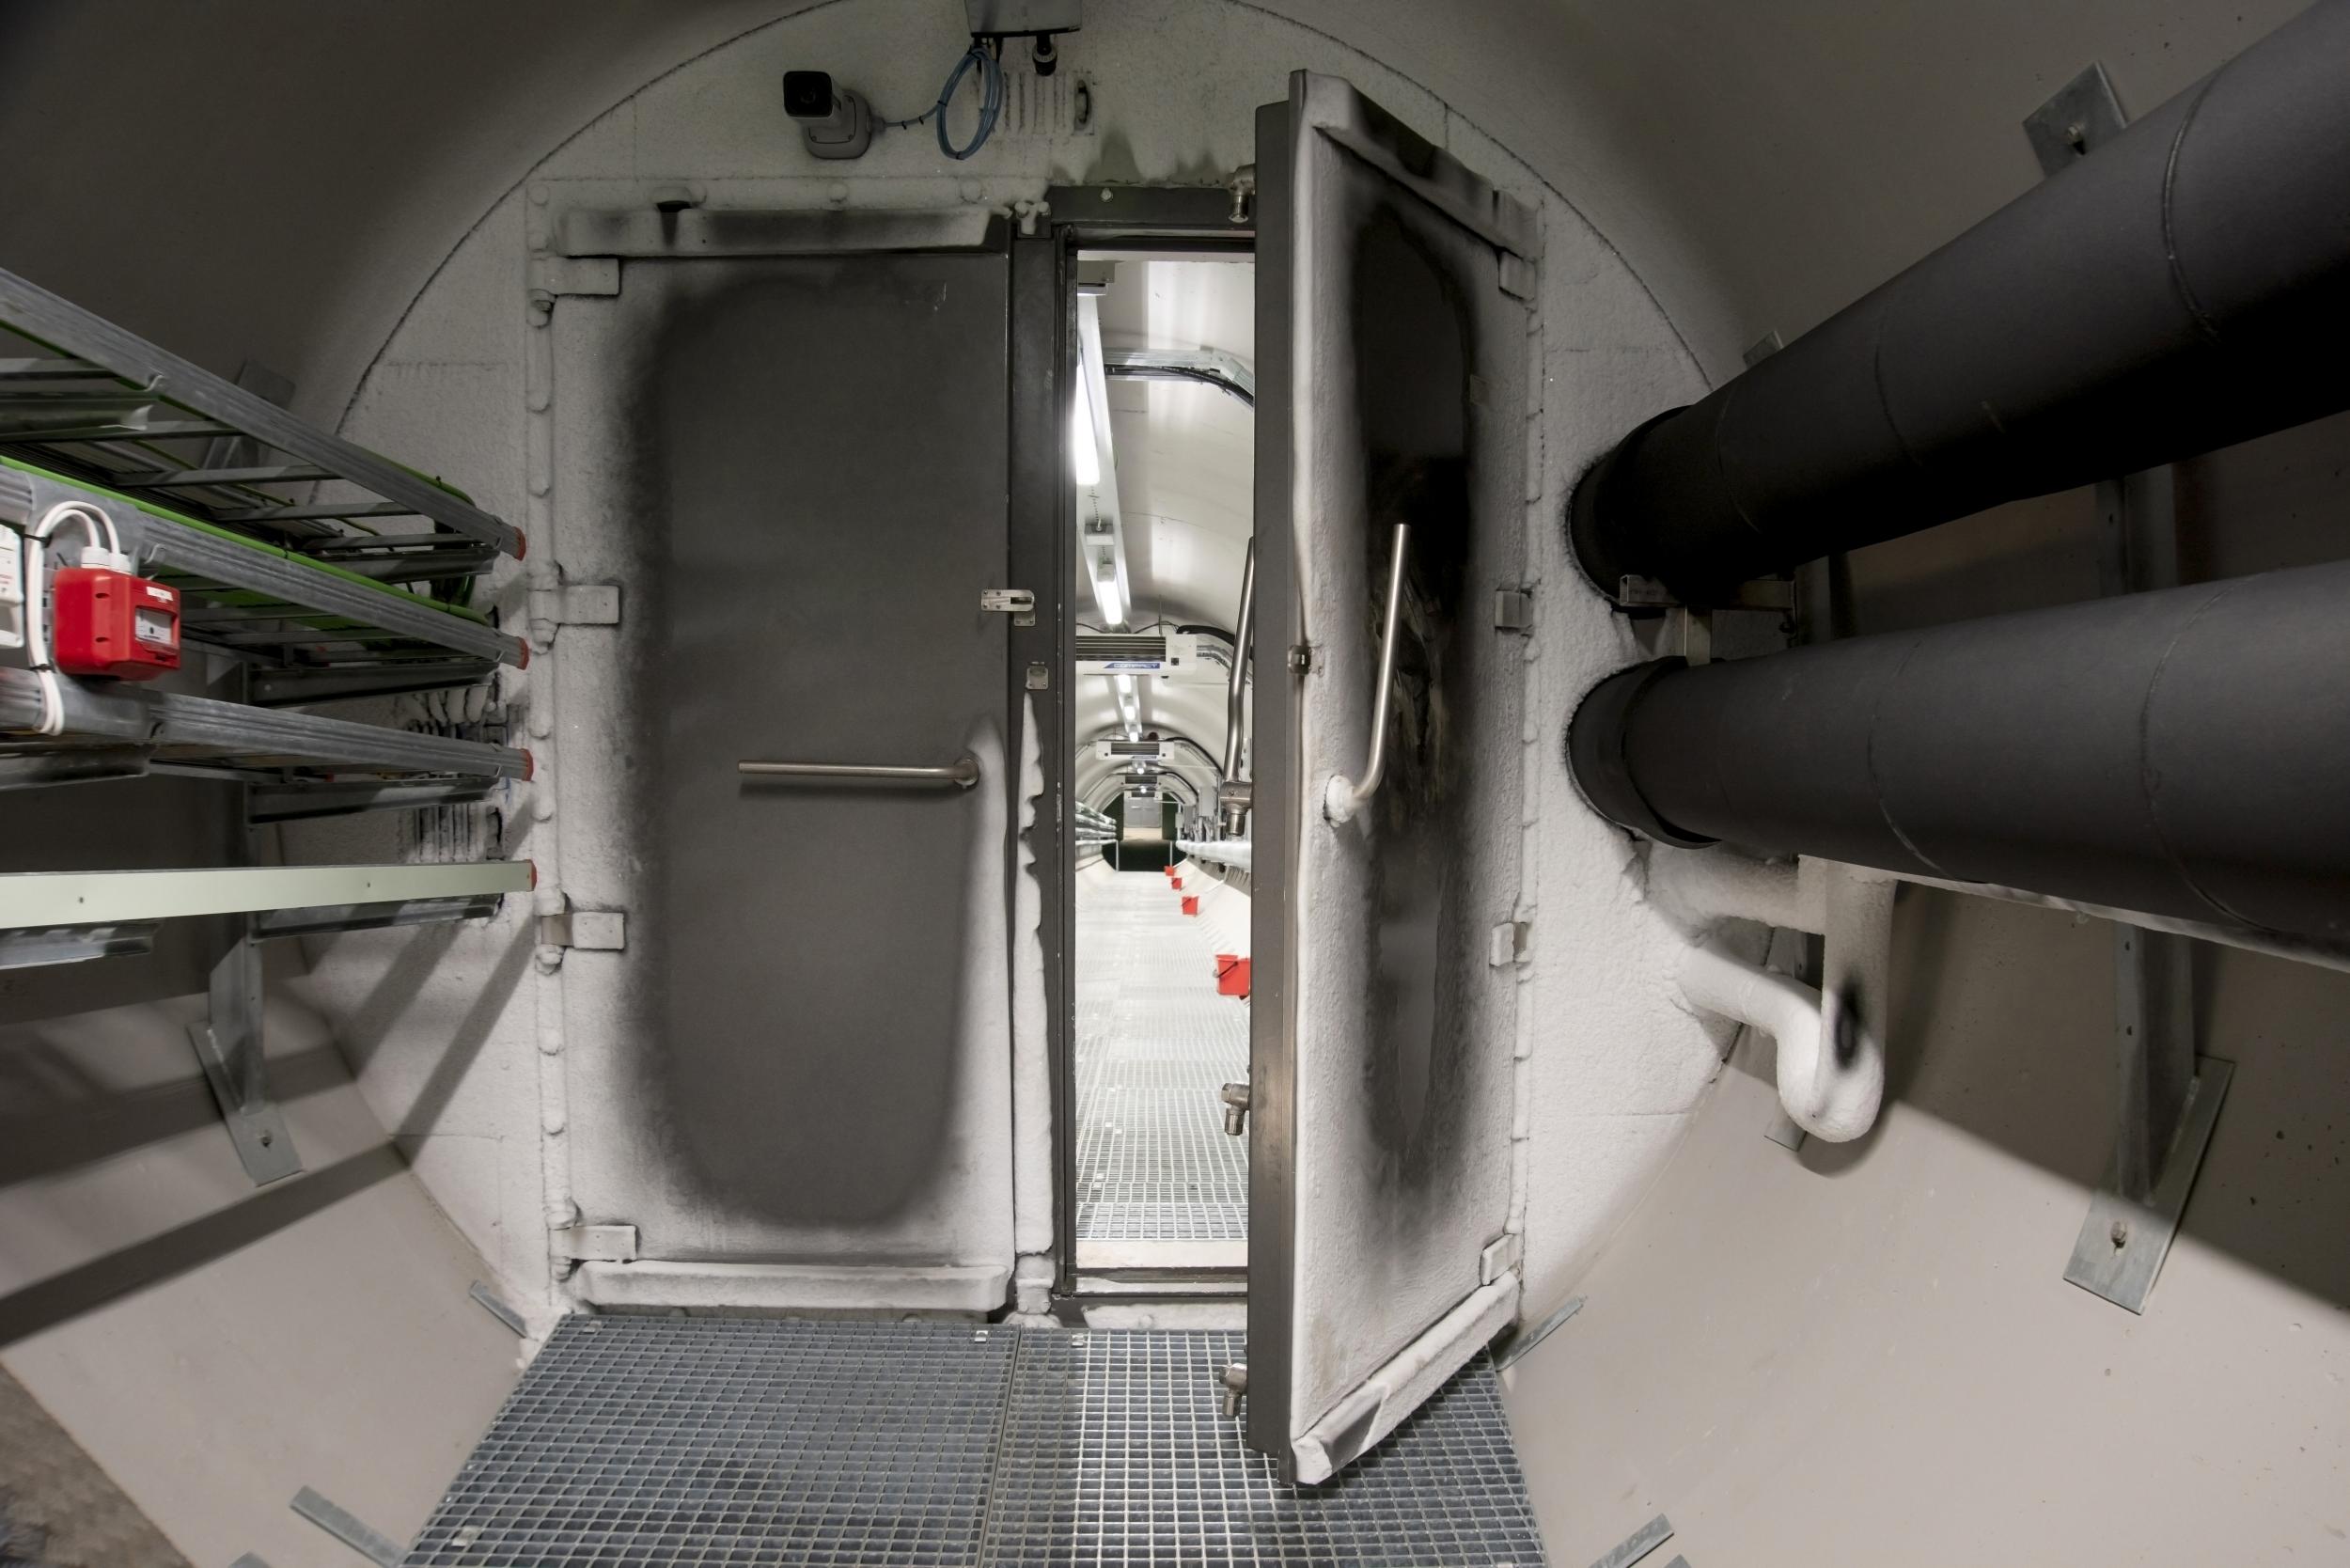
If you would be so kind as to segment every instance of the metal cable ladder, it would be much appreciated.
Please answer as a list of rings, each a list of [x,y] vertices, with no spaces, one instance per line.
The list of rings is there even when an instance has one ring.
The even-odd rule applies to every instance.
[[[472,687],[528,660],[529,645],[469,604],[477,580],[525,548],[522,533],[449,487],[301,421],[249,386],[224,380],[21,278],[0,270],[0,521],[4,544],[63,501],[92,507],[110,519],[135,571],[180,591],[183,645],[233,661],[235,700],[104,679],[55,675],[58,733],[45,734],[43,678],[25,663],[0,663],[0,792],[170,773],[210,778],[240,790],[247,823],[478,802],[531,770],[527,752],[487,740],[421,733],[300,711],[306,703]],[[302,1168],[262,1072],[258,939],[483,917],[533,881],[526,861],[466,864],[212,868],[130,872],[0,874],[0,969],[148,952],[164,919],[226,916],[238,933],[212,973],[210,1021],[190,1032],[247,1172],[258,1184]]]

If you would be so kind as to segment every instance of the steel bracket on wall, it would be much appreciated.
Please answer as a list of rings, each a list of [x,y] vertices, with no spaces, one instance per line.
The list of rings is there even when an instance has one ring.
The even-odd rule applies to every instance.
[[[2118,925],[2116,939],[2116,1045],[2120,1072],[2116,1145],[2107,1179],[2093,1194],[2064,1278],[2134,1312],[2141,1312],[2173,1237],[2212,1135],[2232,1071],[2231,1063],[2195,1053],[2190,941],[2175,935]]]
[[[262,1035],[262,973],[259,949],[249,929],[242,929],[210,976],[208,1020],[189,1025],[189,1034],[247,1176],[258,1186],[302,1172],[302,1163],[282,1111],[269,1095]]]
[[[2092,62],[2025,119],[2023,128],[2045,176],[2054,175],[2121,133],[2127,122],[2103,65]]]

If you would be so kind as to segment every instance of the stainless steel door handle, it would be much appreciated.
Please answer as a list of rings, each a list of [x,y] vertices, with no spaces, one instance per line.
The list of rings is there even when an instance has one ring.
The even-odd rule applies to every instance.
[[[1245,720],[1245,692],[1253,637],[1254,584],[1257,544],[1253,535],[1246,550],[1241,595],[1227,696],[1227,732],[1218,798],[1223,813],[1224,832],[1234,836],[1245,830],[1249,805],[1249,793],[1240,773]]]
[[[1384,778],[1387,725],[1399,633],[1410,526],[1400,522],[1395,528],[1380,653],[1369,758],[1360,782],[1334,774],[1325,790],[1324,815],[1334,823],[1346,823],[1375,795]]]
[[[965,756],[946,766],[897,766],[737,760],[738,775],[808,782],[838,782],[937,786],[951,785],[967,790],[979,781],[981,772],[975,758]]]

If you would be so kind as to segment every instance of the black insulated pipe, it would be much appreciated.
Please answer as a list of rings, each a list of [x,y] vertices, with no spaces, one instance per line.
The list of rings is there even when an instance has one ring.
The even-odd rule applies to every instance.
[[[2052,493],[2246,440],[2349,407],[2350,45],[2350,0],[2325,0],[2118,136],[1702,400],[1640,426],[1584,478],[1571,501],[1570,539],[1586,573],[1611,598],[1628,574],[1659,578],[1689,604],[1720,603],[1737,583],[2026,496]]]
[[[2350,952],[2350,561],[1849,641],[1690,668],[1671,660],[1619,672],[1589,693],[1569,725],[1568,761],[1588,802],[1617,823],[1683,846],[1726,840],[1767,853],[1810,855],[1888,870],[2019,888],[2057,898],[2280,935]]]

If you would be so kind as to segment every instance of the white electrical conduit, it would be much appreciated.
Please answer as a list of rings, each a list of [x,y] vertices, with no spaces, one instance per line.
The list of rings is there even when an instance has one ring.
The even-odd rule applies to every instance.
[[[63,501],[48,509],[26,534],[24,571],[26,651],[31,668],[37,673],[42,695],[42,717],[39,734],[54,736],[63,732],[63,696],[49,639],[46,577],[49,540],[66,523],[79,524],[87,538],[84,564],[102,564],[87,557],[102,551],[108,557],[102,564],[123,571],[130,569],[114,522],[102,510],[80,501]]]
[[[1880,1111],[1885,1079],[1884,1038],[1888,994],[1891,912],[1895,880],[1885,873],[1828,863],[1767,864],[1723,850],[1690,852],[1654,845],[1649,863],[1649,897],[1660,909],[1700,933],[1679,966],[1678,980],[1690,1005],[1731,1018],[1772,1036],[1777,1047],[1776,1077],[1781,1106],[1806,1133],[1830,1142],[1848,1142],[1867,1133]],[[1824,986],[1819,989],[1748,963],[1730,950],[1710,927],[1729,917],[1825,935]]]

